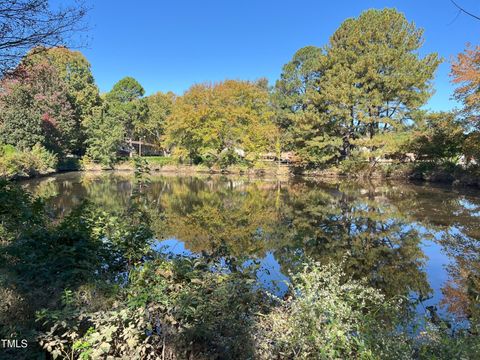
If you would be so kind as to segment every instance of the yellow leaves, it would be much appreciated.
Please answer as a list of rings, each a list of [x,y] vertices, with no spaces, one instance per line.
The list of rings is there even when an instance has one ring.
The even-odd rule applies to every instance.
[[[226,148],[236,147],[246,152],[258,153],[274,143],[274,136],[277,132],[272,120],[273,113],[269,105],[269,98],[268,91],[255,83],[245,81],[227,80],[216,84],[198,84],[193,86],[181,97],[175,102],[172,114],[166,122],[167,142],[184,150],[175,150],[185,153],[200,153],[206,151],[219,153]]]

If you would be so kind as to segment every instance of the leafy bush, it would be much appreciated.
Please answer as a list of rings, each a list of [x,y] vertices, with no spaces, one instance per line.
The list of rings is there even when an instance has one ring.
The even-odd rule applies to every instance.
[[[33,146],[30,152],[26,152],[29,156],[29,162],[27,162],[30,166],[31,169],[35,172],[43,173],[51,169],[55,169],[57,165],[58,161],[57,156],[51,152],[47,150],[42,146],[38,144]]]
[[[292,275],[291,294],[286,300],[278,300],[279,305],[266,315],[260,318],[258,325],[259,337],[257,341],[257,347],[258,357],[263,359],[280,358],[291,358],[306,359],[367,358],[373,355],[367,334],[368,330],[367,325],[373,323],[373,315],[383,307],[385,299],[381,293],[362,282],[344,279],[345,275],[334,265],[323,266],[316,264],[305,265],[304,270],[296,275]]]
[[[31,195],[23,190],[17,185],[0,178],[0,244],[9,244],[12,240],[16,239],[23,233],[27,231],[32,231],[45,223],[45,214],[43,210],[44,203],[39,199],[33,199]]]
[[[65,157],[67,158],[62,158],[57,166],[59,171],[73,171],[80,170],[82,167],[80,160],[80,158],[76,157]]]
[[[208,151],[208,150],[204,153],[201,155],[202,164],[206,165],[210,170],[218,161],[219,157],[217,152],[213,150]]]
[[[477,359],[480,355],[480,342],[477,337],[479,330],[478,324],[470,323],[470,328],[452,329],[445,321],[419,317],[405,318],[400,310],[401,299],[388,301],[380,291],[369,286],[366,282],[345,278],[345,274],[340,270],[341,266],[331,264],[323,266],[318,263],[307,263],[299,274],[291,276],[290,292],[285,300],[275,299],[275,304],[268,313],[259,316],[256,328],[256,359],[369,359]]]
[[[462,146],[465,142],[466,137],[461,123],[456,118],[454,112],[440,112],[436,113],[430,113],[423,116],[412,136],[406,149],[406,151],[415,154],[416,159],[438,163],[451,162],[456,162],[462,154]]]
[[[474,160],[478,165],[480,162],[480,130],[478,131],[473,131],[467,135],[462,147],[463,152],[466,157],[467,162],[468,166]]]
[[[57,156],[40,145],[36,144],[28,151],[19,151],[10,145],[3,146],[1,150],[0,165],[0,174],[5,177],[9,178],[22,177],[28,177],[52,172],[56,169],[58,161]]]
[[[52,326],[40,336],[42,346],[53,354],[74,354],[74,358],[98,358],[102,356],[115,356],[119,358],[145,359],[156,358],[163,353],[166,359],[176,359],[191,358],[199,359],[222,358],[249,359],[253,357],[253,329],[255,318],[254,313],[258,308],[259,293],[252,288],[253,279],[245,271],[236,271],[228,272],[206,258],[193,259],[181,257],[173,259],[160,257],[131,269],[128,278],[128,284],[116,299],[121,299],[113,310],[99,312],[75,311],[62,317],[58,316],[59,312],[47,312],[42,317]]]
[[[108,311],[100,311],[87,314],[81,313],[69,320],[73,321],[73,325],[69,328],[66,321],[56,323],[53,327],[39,336],[39,344],[52,355],[54,359],[58,358],[67,359],[99,359],[107,357],[122,359],[142,360],[147,359],[158,359],[162,349],[161,339],[156,334],[146,335],[153,332],[145,309],[116,308]],[[82,332],[81,326],[83,321],[83,327],[88,326],[87,330]]]

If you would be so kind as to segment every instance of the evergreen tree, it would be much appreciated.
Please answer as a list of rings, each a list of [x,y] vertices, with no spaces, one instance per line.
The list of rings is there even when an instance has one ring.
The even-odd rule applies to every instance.
[[[110,92],[106,94],[105,100],[108,104],[107,111],[108,111],[108,115],[116,119],[116,121],[124,127],[125,136],[129,138],[140,135],[138,130],[142,125],[147,115],[147,105],[143,97],[145,91],[138,81],[131,77],[125,77],[116,83]]]
[[[399,151],[408,141],[408,131],[419,109],[428,99],[432,93],[431,80],[440,61],[437,54],[430,54],[422,58],[417,53],[423,42],[423,31],[405,19],[404,15],[393,9],[367,10],[357,18],[347,19],[333,35],[324,51],[314,47],[306,47],[297,52],[291,62],[285,66],[280,80],[277,84],[274,98],[277,109],[277,120],[288,135],[288,141],[301,158],[305,166],[319,166],[350,158],[370,161],[373,165],[378,158],[397,155]]]
[[[339,155],[339,149],[341,142],[335,134],[335,124],[326,112],[326,108],[320,96],[322,83],[322,77],[327,69],[327,59],[322,49],[312,46],[307,46],[297,51],[290,62],[284,65],[280,80],[276,84],[273,95],[273,102],[276,112],[276,124],[282,131],[282,141],[285,149],[296,151],[304,166],[316,165],[328,162]]]
[[[423,31],[405,19],[404,15],[393,9],[368,10],[355,19],[347,19],[331,37],[327,53],[329,67],[322,79],[321,94],[329,115],[335,118],[340,127],[343,144],[342,154],[344,158],[348,157],[353,147],[359,148],[363,157],[373,161],[377,158],[388,155],[396,150],[391,148],[389,142],[397,133],[401,133],[412,120],[415,113],[428,99],[432,94],[431,80],[440,61],[437,54],[430,54],[422,58],[417,53],[423,42]],[[383,136],[387,134],[394,136]]]

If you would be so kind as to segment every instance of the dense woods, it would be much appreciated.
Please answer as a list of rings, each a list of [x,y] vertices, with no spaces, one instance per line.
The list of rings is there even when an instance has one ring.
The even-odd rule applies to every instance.
[[[88,62],[80,52],[58,47],[33,49],[1,81],[0,108],[0,138],[3,144],[15,146],[18,151],[24,151],[37,144],[58,157],[60,165],[67,158],[82,159],[82,164],[97,163],[110,168],[123,157],[139,152],[138,142],[145,142],[152,153],[169,157],[171,162],[198,164],[225,169],[235,164],[253,168],[266,157],[285,160],[283,153],[295,154],[287,159],[296,168],[302,171],[322,170],[352,176],[403,176],[451,179],[474,172],[479,157],[478,92],[478,66],[479,48],[467,48],[452,65],[452,81],[458,86],[454,96],[463,105],[458,111],[436,113],[425,110],[424,106],[433,92],[432,79],[441,60],[437,54],[419,55],[424,33],[395,9],[367,10],[357,18],[347,19],[331,37],[329,43],[322,47],[308,46],[297,51],[283,69],[279,80],[271,86],[265,78],[254,81],[229,80],[213,84],[195,84],[182,95],[158,93],[148,96],[139,82],[129,76],[119,80],[108,93],[100,94],[95,84]]]

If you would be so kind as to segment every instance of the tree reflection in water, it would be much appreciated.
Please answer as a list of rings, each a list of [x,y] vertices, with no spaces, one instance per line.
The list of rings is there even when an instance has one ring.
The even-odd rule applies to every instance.
[[[364,183],[343,181],[327,183],[290,179],[254,179],[243,177],[202,176],[194,177],[166,176],[152,176],[152,180],[142,198],[143,206],[151,216],[153,228],[159,240],[175,239],[181,242],[186,250],[196,253],[204,252],[228,255],[243,259],[260,261],[266,269],[262,276],[268,279],[284,279],[289,272],[294,272],[306,257],[325,263],[332,261],[343,262],[346,274],[354,278],[365,278],[389,297],[403,296],[412,299],[424,299],[432,295],[432,273],[447,271],[448,280],[441,285],[443,296],[441,304],[454,315],[463,319],[479,321],[480,271],[480,196],[479,192],[455,191],[447,188],[393,183]],[[85,198],[110,210],[119,210],[125,207],[133,189],[131,176],[127,174],[109,173],[66,174],[52,178],[26,182],[25,187],[37,194],[47,197],[54,216],[63,216]],[[431,267],[425,254],[425,245],[428,240],[434,241],[449,259],[446,263]]]

